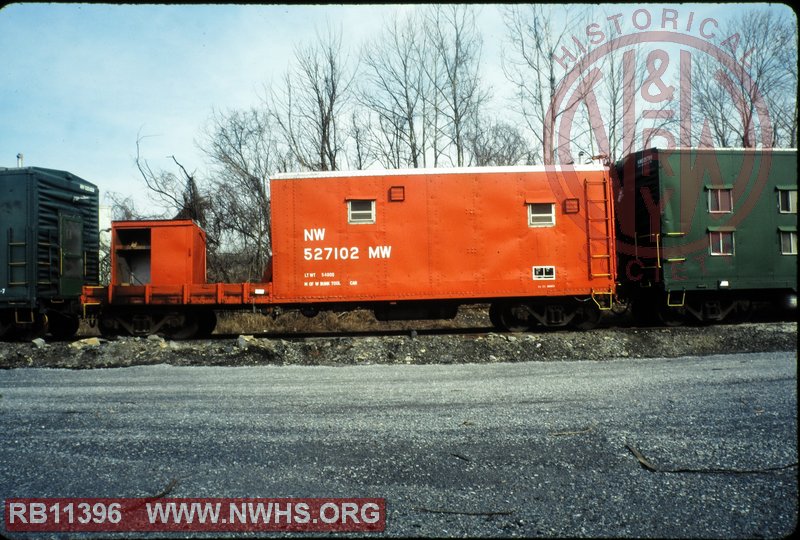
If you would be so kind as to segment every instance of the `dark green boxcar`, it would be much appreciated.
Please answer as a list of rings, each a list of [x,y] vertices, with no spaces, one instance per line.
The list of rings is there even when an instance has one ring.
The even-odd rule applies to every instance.
[[[48,329],[58,338],[73,336],[78,327],[82,284],[96,284],[98,279],[98,187],[68,172],[35,167],[0,169],[0,337],[40,334]]]
[[[797,275],[797,149],[740,149],[684,148],[680,149],[651,149],[629,155],[616,165],[620,186],[617,208],[620,281],[627,284],[628,293],[641,308],[640,313],[657,310],[666,322],[678,322],[687,317],[708,321],[716,321],[749,311],[755,303],[768,302],[781,306],[796,307]]]

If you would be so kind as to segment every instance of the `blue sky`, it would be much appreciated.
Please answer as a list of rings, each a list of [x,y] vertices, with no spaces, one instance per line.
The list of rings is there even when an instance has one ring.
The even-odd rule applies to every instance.
[[[24,153],[24,164],[68,170],[107,189],[133,196],[143,189],[134,163],[137,135],[143,135],[142,152],[155,168],[172,166],[166,157],[173,154],[188,167],[202,168],[204,157],[195,144],[212,111],[246,107],[257,104],[265,82],[283,75],[298,40],[313,39],[315,28],[324,28],[327,20],[340,25],[355,43],[374,26],[365,23],[368,19],[379,24],[386,7],[342,6],[160,6],[17,4],[0,9],[0,78],[0,167],[15,167],[17,152]]]
[[[142,152],[154,168],[172,168],[167,156],[174,154],[187,168],[203,170],[205,158],[196,143],[213,110],[244,108],[257,104],[265,82],[282,77],[297,43],[314,40],[315,31],[324,29],[327,24],[341,27],[354,57],[359,44],[379,31],[384,20],[398,10],[411,10],[416,6],[322,5],[303,6],[267,5],[153,5],[13,4],[0,11],[0,167],[15,167],[17,152],[24,153],[25,165],[68,170],[100,186],[103,191],[115,191],[141,199],[143,185],[134,164],[137,135],[143,135]],[[479,21],[484,40],[484,65],[494,65],[482,75],[490,81],[501,77],[498,56],[504,32],[499,11],[495,5],[483,5]],[[691,8],[721,16],[725,10],[706,5]],[[689,5],[673,4],[684,11]]]

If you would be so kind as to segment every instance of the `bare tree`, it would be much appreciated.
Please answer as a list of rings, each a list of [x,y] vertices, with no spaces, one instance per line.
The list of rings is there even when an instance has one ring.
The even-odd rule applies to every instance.
[[[576,149],[588,156],[603,155],[613,162],[634,151],[654,145],[658,137],[667,137],[669,144],[678,143],[680,137],[674,132],[680,117],[674,112],[679,100],[678,85],[673,85],[656,101],[642,101],[641,95],[648,78],[647,63],[653,61],[664,61],[664,56],[657,51],[652,58],[653,50],[646,53],[639,43],[632,46],[618,47],[612,39],[608,50],[585,79],[587,83],[579,94],[581,100],[588,106],[580,111],[585,115],[580,125],[585,127],[582,132],[580,127],[575,134]],[[613,25],[609,23],[604,30],[606,36],[613,36]],[[595,109],[596,115],[588,114],[589,107]]]
[[[352,142],[352,156],[349,161],[356,170],[362,170],[367,168],[374,161],[373,157],[374,153],[371,148],[370,140],[371,126],[368,115],[364,115],[359,111],[354,110],[351,114],[350,132],[349,135]]]
[[[463,166],[466,162],[466,136],[467,127],[479,113],[488,93],[483,87],[479,76],[482,40],[476,25],[474,7],[468,5],[446,4],[434,4],[429,7],[426,16],[426,33],[430,47],[437,61],[426,66],[428,76],[434,87],[430,90],[438,97],[435,104],[436,112],[442,115],[445,121],[440,127],[449,140],[455,154],[454,165]]]
[[[213,112],[200,145],[211,161],[213,176],[208,180],[201,181],[173,156],[169,156],[177,168],[176,172],[152,168],[140,153],[143,136],[137,140],[136,164],[151,197],[163,210],[159,217],[194,220],[206,231],[208,271],[211,280],[234,281],[260,281],[269,265],[271,252],[269,174],[287,163],[286,156],[279,152],[268,112],[255,108],[243,111]],[[115,206],[115,211],[127,217],[142,217],[130,200],[121,200]]]
[[[770,9],[754,9],[740,14],[732,19],[717,33],[716,44],[734,59],[731,66],[724,68],[715,57],[703,56],[692,59],[691,86],[693,101],[693,138],[715,146],[738,146],[742,147],[796,145],[797,137],[797,30],[796,19],[787,19]]]
[[[142,219],[157,218],[160,216],[154,215],[149,215],[137,208],[135,202],[132,197],[116,192],[106,192],[105,196],[110,204],[111,208],[111,214],[112,220],[118,221],[123,220],[133,220]]]
[[[136,152],[135,163],[148,191],[148,195],[157,205],[163,209],[163,215],[168,215],[172,217],[186,217],[197,220],[201,225],[205,225],[204,209],[205,203],[200,193],[194,173],[189,173],[185,167],[179,162],[175,156],[168,156],[175,164],[179,170],[179,174],[162,169],[156,170],[151,167],[148,161],[141,156],[141,142],[146,137],[139,135],[136,142]]]
[[[528,142],[517,127],[509,123],[501,121],[493,121],[485,117],[474,121],[466,135],[467,147],[471,158],[469,166],[505,166],[533,164],[534,153]]]
[[[538,4],[512,5],[503,8],[503,17],[510,49],[503,52],[502,65],[507,80],[513,85],[515,94],[515,109],[523,118],[541,153],[541,158],[546,165],[555,162],[559,149],[558,144],[551,144],[555,136],[558,116],[567,112],[574,114],[581,100],[571,100],[565,109],[548,114],[559,84],[568,71],[563,64],[563,48],[569,43],[568,38],[576,34],[582,19],[574,15],[571,7],[567,5],[557,7]],[[544,156],[544,149],[552,145],[552,153]]]
[[[371,152],[381,163],[385,168],[401,168],[408,165],[404,142],[404,136],[402,128],[402,118],[400,114],[390,116],[385,115],[378,115],[375,124],[371,124],[369,128]]]
[[[362,48],[362,58],[363,74],[359,102],[377,117],[376,126],[380,127],[382,132],[374,133],[374,144],[390,143],[389,152],[377,151],[386,167],[420,167],[424,162],[424,137],[423,100],[426,89],[423,50],[424,37],[416,18],[408,17],[400,21],[393,17],[378,37],[366,43]]]
[[[277,142],[273,139],[269,113],[254,108],[246,111],[213,112],[202,147],[212,161],[214,173],[209,192],[214,194],[209,226],[211,235],[215,241],[213,259],[209,257],[209,270],[212,275],[228,281],[260,280],[268,266],[271,253],[270,228],[270,203],[269,176],[275,169],[273,159],[278,153]]]
[[[269,108],[286,145],[300,166],[309,170],[338,170],[346,138],[346,109],[351,98],[352,73],[342,52],[341,32],[335,33],[329,29],[325,37],[318,35],[316,43],[295,47],[295,64],[288,69],[284,78],[285,87],[282,93],[272,92]]]
[[[422,129],[423,167],[438,167],[445,153],[447,146],[445,134],[445,119],[441,111],[443,100],[440,95],[435,89],[443,85],[443,77],[442,61],[439,55],[432,48],[426,32],[420,52],[420,62],[425,68],[425,77],[422,82]]]

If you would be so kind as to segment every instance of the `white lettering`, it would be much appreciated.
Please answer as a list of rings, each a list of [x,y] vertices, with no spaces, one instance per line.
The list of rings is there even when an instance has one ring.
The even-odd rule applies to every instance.
[[[359,520],[357,516],[358,504],[351,502],[344,502],[342,505],[342,518],[341,523],[348,523],[348,518],[354,523],[359,523]]]
[[[317,247],[315,248],[304,248],[303,253],[303,258],[308,261],[313,260],[358,260],[360,257],[358,247]]]
[[[148,502],[147,507],[148,518],[151,523],[161,522],[162,523],[174,522],[179,523],[193,523],[196,516],[201,524],[209,521],[217,524],[220,510],[220,504],[207,504],[193,503],[188,505],[171,502],[164,505],[161,503],[156,503],[152,506]]]
[[[380,518],[380,509],[377,504],[371,503],[366,503],[362,508],[361,517],[363,522],[372,524],[377,522]],[[372,510],[369,513],[368,510]]]
[[[310,523],[311,518],[308,504],[304,503],[298,503],[295,507],[296,516],[294,522],[302,524]]]
[[[276,523],[280,523],[281,517],[285,517],[287,524],[291,523],[292,515],[292,504],[288,503],[286,505],[286,509],[282,510],[280,504],[275,504],[275,513]]]
[[[251,523],[258,523],[260,518],[262,523],[269,523],[271,519],[273,506],[272,503],[268,503],[265,511],[264,504],[259,502],[255,505],[252,503],[248,503],[248,509]]]
[[[380,258],[387,259],[391,257],[391,246],[369,246],[369,259]]]
[[[327,502],[321,506],[320,511],[320,518],[322,522],[327,524],[336,523],[339,518],[339,507],[335,503]],[[333,511],[333,515],[329,516],[327,512],[329,509]]]
[[[26,506],[24,503],[16,502],[12,502],[9,506],[10,513],[9,520],[9,524],[15,523],[15,519],[18,519],[21,523],[26,524],[28,523],[25,514],[26,510]]]
[[[229,506],[229,523],[238,523],[236,522],[245,523],[246,521],[246,506],[243,502],[240,507],[236,507],[238,506],[232,503]]]
[[[35,524],[47,523],[46,505],[43,503],[31,503],[29,507],[29,517],[30,523]]]
[[[324,240],[326,229],[322,228],[323,229],[304,229],[304,241],[320,241]]]

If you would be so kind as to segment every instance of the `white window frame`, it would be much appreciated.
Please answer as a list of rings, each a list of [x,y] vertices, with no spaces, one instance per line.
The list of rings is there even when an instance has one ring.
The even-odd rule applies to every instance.
[[[709,213],[717,213],[721,214],[733,212],[733,202],[732,189],[728,188],[708,188],[708,207]],[[721,201],[723,196],[727,196],[729,207],[728,211],[722,209]],[[716,202],[717,209],[714,209],[713,202]]]
[[[797,255],[797,231],[780,231],[780,247],[782,255]],[[785,249],[786,245],[785,246],[784,238],[788,238],[789,242],[788,251]]]
[[[553,227],[556,223],[556,207],[555,203],[527,203],[528,213],[528,223],[529,227]],[[549,213],[539,212],[534,213],[534,206],[544,206],[549,206]],[[534,221],[534,217],[542,218],[546,216],[550,219],[546,221]]]
[[[709,238],[710,256],[733,256],[735,253],[735,236],[734,231],[709,231]],[[723,236],[721,235],[730,235],[730,241],[731,249],[730,253],[724,252],[722,247],[724,243],[722,240]],[[717,240],[715,243],[715,237]]]
[[[376,201],[372,199],[351,199],[347,201],[348,205],[348,224],[374,224],[376,221]],[[359,209],[353,210],[353,203],[364,203],[366,202],[370,203],[370,211]]]
[[[785,189],[778,189],[778,205],[779,213],[786,214],[797,214],[797,190]],[[783,195],[788,193],[788,208],[785,208],[783,202],[784,204]]]
[[[532,266],[532,280],[556,280],[556,271],[554,266]],[[536,274],[539,273],[539,275]]]

